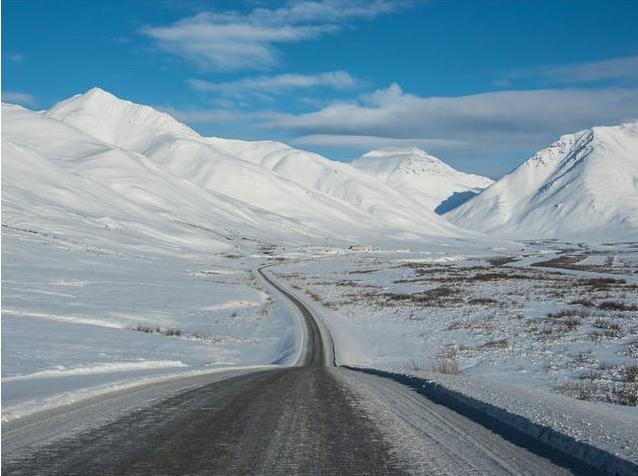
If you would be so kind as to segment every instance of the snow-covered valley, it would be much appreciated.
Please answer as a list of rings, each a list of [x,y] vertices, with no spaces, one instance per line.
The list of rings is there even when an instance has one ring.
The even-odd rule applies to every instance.
[[[4,422],[115,389],[156,380],[241,367],[289,365],[301,345],[298,322],[288,306],[276,298],[255,271],[264,264],[275,264],[272,272],[319,310],[334,337],[338,363],[449,379],[464,378],[538,392],[566,402],[579,399],[600,413],[612,407],[634,419],[638,396],[638,248],[638,149],[635,123],[566,136],[499,181],[460,172],[419,149],[392,149],[372,152],[347,165],[273,141],[255,142],[203,137],[164,113],[117,98],[95,88],[42,112],[2,104],[2,395]],[[348,248],[362,244],[363,253]]]

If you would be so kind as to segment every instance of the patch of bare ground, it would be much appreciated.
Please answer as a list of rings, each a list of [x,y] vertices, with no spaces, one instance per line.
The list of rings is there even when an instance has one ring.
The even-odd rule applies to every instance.
[[[632,274],[632,270],[630,266],[617,263],[615,256],[608,256],[599,264],[578,264],[591,255],[596,255],[605,254],[605,251],[593,251],[585,254],[570,255],[566,254],[544,261],[533,263],[532,266],[543,267],[549,267],[574,270],[613,274]]]
[[[381,270],[377,268],[378,269],[373,269],[355,270],[349,271],[346,273],[352,275],[355,274],[366,274],[373,273]]]
[[[487,259],[488,263],[495,267],[500,267],[504,266],[509,263],[519,261],[519,258],[512,256],[507,256],[505,257],[496,257]]]
[[[598,308],[602,310],[617,311],[625,312],[626,311],[638,311],[638,306],[625,303],[621,301],[604,301],[598,305]]]
[[[638,406],[638,385],[634,382],[616,382],[599,379],[591,379],[578,382],[567,382],[557,386],[557,390],[562,394],[576,399],[590,401],[599,401],[628,406]]]
[[[501,339],[493,340],[486,342],[479,347],[479,349],[504,349],[508,347],[508,339],[504,338]]]
[[[538,267],[546,267],[564,269],[580,269],[583,268],[576,265],[587,257],[585,255],[574,255],[564,254],[548,260],[532,263],[531,266]]]
[[[579,286],[588,288],[588,290],[593,291],[604,291],[620,287],[626,284],[626,281],[623,279],[607,278],[591,278],[587,279],[583,279],[577,280],[575,284]]]
[[[638,365],[629,365],[624,368],[622,374],[624,383],[625,382],[630,383],[634,383],[638,382]]]
[[[496,306],[501,304],[496,300],[491,298],[481,297],[471,299],[466,302],[471,305]]]
[[[274,272],[273,274],[278,277],[280,277],[284,279],[296,279],[305,280],[306,278],[303,274],[299,273],[288,273]]]
[[[590,307],[594,306],[594,304],[591,300],[587,299],[581,299],[576,299],[571,301],[570,300],[568,304],[573,305],[580,305],[586,307]]]
[[[462,303],[461,290],[443,286],[438,287],[410,294],[387,292],[375,295],[389,306],[397,303],[403,303],[425,307],[445,307]]]
[[[161,328],[160,326],[152,325],[138,324],[137,326],[129,328],[129,330],[151,334],[161,335],[167,337],[172,337],[190,340],[194,340],[209,343],[219,343],[224,340],[218,336],[212,336],[200,331],[187,332],[175,327],[165,328]]]
[[[348,287],[359,287],[362,285],[361,284],[355,281],[351,280],[338,280],[340,281],[335,281],[334,284],[335,286]]]
[[[567,311],[563,311],[556,313],[549,313],[545,319],[536,319],[527,321],[529,333],[542,341],[549,341],[562,338],[567,335],[579,329],[583,323],[583,316]]]
[[[528,280],[537,279],[540,277],[533,274],[528,274],[520,272],[486,272],[484,273],[477,273],[472,276],[468,276],[466,279],[471,282],[474,281],[480,281],[487,282],[491,281],[514,280]]]

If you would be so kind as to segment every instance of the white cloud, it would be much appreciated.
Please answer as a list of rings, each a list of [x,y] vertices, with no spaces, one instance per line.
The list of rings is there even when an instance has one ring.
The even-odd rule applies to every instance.
[[[245,112],[234,109],[217,108],[205,109],[195,109],[197,108],[186,109],[174,108],[169,106],[155,105],[157,109],[167,113],[174,117],[178,120],[190,124],[225,125],[242,123],[248,125],[268,122],[281,117],[281,113],[267,110],[262,110],[251,112]]]
[[[3,102],[11,103],[29,106],[32,106],[36,104],[36,99],[31,95],[27,93],[14,91],[3,91],[1,95]]]
[[[270,76],[263,76],[222,83],[215,83],[194,79],[187,81],[195,90],[214,92],[224,96],[242,96],[252,93],[278,94],[288,90],[313,88],[352,89],[360,83],[345,71],[335,71],[311,75],[295,74],[285,74]]]
[[[638,119],[638,89],[553,89],[518,91],[505,91],[457,97],[422,97],[406,94],[395,84],[386,89],[376,91],[355,101],[334,103],[315,112],[297,115],[281,115],[277,118],[271,118],[264,125],[278,131],[284,131],[297,137],[297,142],[325,146],[361,148],[373,144],[429,144],[432,152],[451,153],[457,156],[485,153],[503,154],[527,150],[532,151],[546,145],[560,135],[596,125],[611,124]]]
[[[634,81],[638,80],[638,56],[629,56],[597,61],[577,63],[554,66],[542,66],[514,71],[495,83],[501,85],[508,85],[519,79],[534,79],[553,84],[578,84],[605,81],[619,81],[627,80]]]
[[[248,13],[230,12],[203,12],[166,26],[146,26],[140,32],[153,39],[159,48],[196,63],[200,66],[229,71],[244,69],[260,70],[269,69],[279,63],[280,53],[276,45],[313,39],[340,30],[346,22],[356,19],[370,19],[402,7],[406,2],[384,0],[326,0],[293,2],[277,9],[256,8]]]
[[[10,61],[17,62],[22,62],[24,59],[24,55],[20,53],[11,53],[4,56]]]
[[[366,150],[389,147],[418,147],[431,150],[434,148],[450,148],[457,147],[461,145],[458,141],[441,139],[395,138],[390,138],[370,136],[350,135],[329,135],[318,134],[302,136],[294,139],[290,142],[296,146],[305,147],[316,147],[339,148]]]

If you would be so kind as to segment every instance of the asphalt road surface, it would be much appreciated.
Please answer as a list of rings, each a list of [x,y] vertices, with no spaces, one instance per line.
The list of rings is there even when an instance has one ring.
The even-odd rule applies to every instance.
[[[3,428],[2,474],[118,475],[141,474],[165,475],[198,474],[314,475],[439,474],[451,475],[546,474],[599,474],[549,449],[494,431],[389,379],[334,367],[330,337],[322,334],[309,308],[263,273],[263,277],[302,312],[307,329],[304,352],[298,367],[239,372],[191,379],[162,398],[150,399],[154,391],[161,393],[160,388],[147,387],[124,392],[74,408]],[[56,431],[73,426],[116,407],[126,409],[94,425],[56,437]]]

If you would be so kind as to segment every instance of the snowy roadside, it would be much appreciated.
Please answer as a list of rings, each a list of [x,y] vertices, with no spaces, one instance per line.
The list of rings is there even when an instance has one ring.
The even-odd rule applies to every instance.
[[[82,398],[64,405],[47,408],[40,407],[38,412],[2,423],[2,451],[14,455],[27,453],[47,444],[101,427],[122,417],[183,393],[204,386],[250,373],[265,371],[271,368],[266,366],[231,369],[211,369],[206,372],[192,372],[188,375],[178,374],[173,377],[150,378],[128,383],[118,388],[113,387],[107,393],[95,388],[93,396],[86,392]]]
[[[201,254],[201,260],[181,258],[179,254],[158,259],[153,255],[119,255],[87,253],[81,246],[61,247],[52,239],[11,231],[3,234],[2,288],[2,421],[6,422],[92,398],[150,383],[197,375],[207,375],[228,370],[294,364],[301,342],[297,316],[285,300],[272,298],[269,291],[250,270],[262,260]]]
[[[323,320],[334,340],[337,365],[379,372],[419,390],[426,389],[431,393],[437,392],[477,410],[582,460],[597,465],[601,464],[611,465],[622,474],[631,474],[638,464],[638,440],[635,435],[638,424],[638,408],[593,401],[576,400],[550,391],[542,381],[537,381],[534,372],[523,372],[529,377],[526,382],[522,375],[508,377],[507,368],[497,367],[490,369],[490,365],[476,366],[486,371],[480,374],[452,375],[396,366],[396,358],[383,360],[383,350],[369,334],[375,330],[376,321],[364,320],[362,312],[343,315],[330,304],[337,296],[329,296],[327,305],[325,295],[317,296],[318,286],[309,287],[310,282],[315,283],[318,275],[323,282],[330,281],[330,275],[321,272],[334,263],[308,263],[289,263],[273,270],[287,289]],[[366,273],[355,277],[370,276],[368,270],[378,269],[381,263],[373,261],[357,268]],[[409,328],[402,329],[394,317],[392,333],[405,335]],[[413,348],[407,342],[403,349],[403,362],[408,362]],[[394,347],[392,356],[401,351],[401,347]],[[345,277],[349,275],[340,269],[335,272]],[[392,339],[394,335],[384,334],[383,339]],[[341,257],[340,264],[347,263],[347,257]],[[314,281],[308,280],[309,274]]]
[[[91,386],[84,384],[69,391],[45,395],[38,398],[24,399],[19,399],[17,404],[2,407],[2,424],[11,423],[65,407],[70,408],[75,404],[79,404],[95,398],[103,398],[107,399],[112,395],[122,392],[134,390],[138,388],[172,382],[177,389],[182,381],[185,388],[189,383],[189,378],[198,377],[215,376],[215,380],[233,377],[238,372],[250,372],[271,369],[277,367],[272,365],[255,365],[253,366],[238,366],[223,368],[214,368],[195,370],[187,370],[180,372],[170,372],[159,375],[154,375],[147,373],[120,375],[118,379],[111,383]],[[64,386],[69,386],[67,382],[63,382]],[[156,393],[155,397],[161,396]]]
[[[591,399],[632,406],[637,402],[636,358],[638,347],[638,285],[635,274],[637,253],[631,248],[618,246],[595,258],[599,261],[614,262],[613,273],[603,273],[609,266],[573,270],[532,265],[520,266],[517,260],[535,262],[547,259],[537,250],[527,248],[516,255],[463,255],[453,249],[440,256],[418,252],[404,255],[388,253],[351,254],[335,258],[284,264],[275,271],[291,288],[301,292],[313,303],[322,306],[324,315],[333,325],[336,338],[347,339],[349,344],[337,352],[342,362],[353,366],[392,369],[429,369],[448,364],[465,375],[489,378],[502,383],[543,388],[584,399]]]
[[[614,474],[633,475],[638,469],[638,441],[635,436],[638,425],[638,412],[636,408],[624,407],[598,402],[578,401],[544,391],[499,383],[485,379],[420,371],[404,372],[400,373],[374,369],[354,369],[391,379],[409,387],[436,402],[440,399],[452,408],[464,407],[475,410],[523,433],[546,443],[553,447],[586,463]]]

